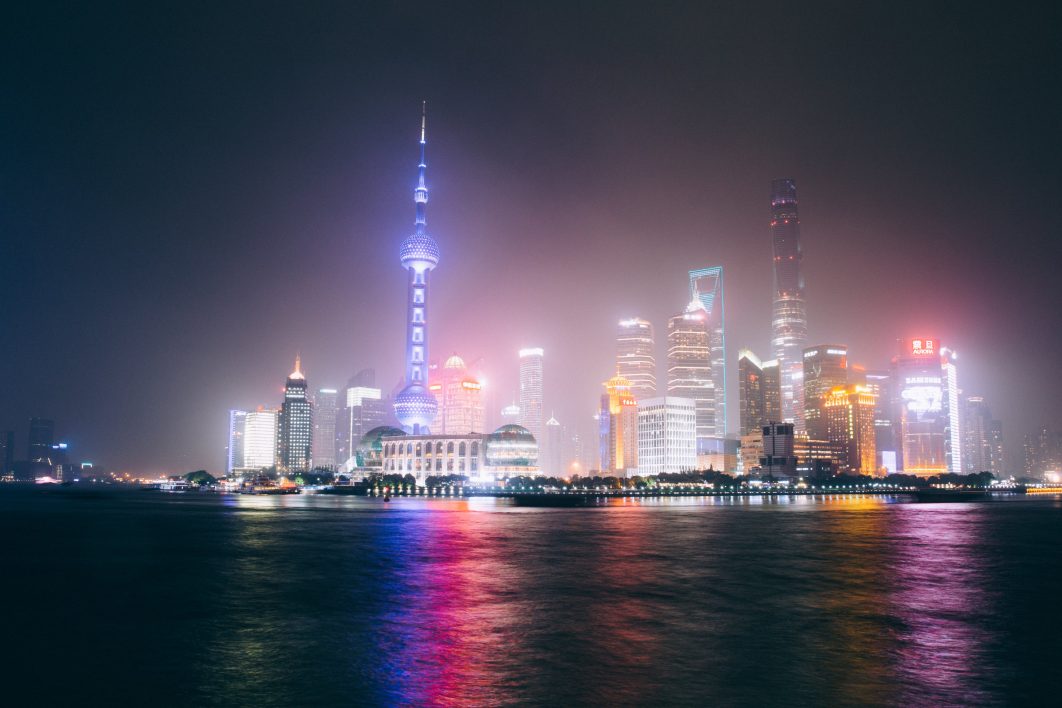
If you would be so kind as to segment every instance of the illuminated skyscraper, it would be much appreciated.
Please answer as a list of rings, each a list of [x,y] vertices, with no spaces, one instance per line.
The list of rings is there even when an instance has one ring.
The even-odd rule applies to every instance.
[[[616,369],[618,374],[630,380],[633,394],[636,400],[656,396],[656,365],[654,353],[654,340],[652,323],[639,318],[620,320],[617,327],[616,352]]]
[[[807,343],[807,321],[804,280],[801,271],[802,251],[800,241],[800,228],[796,187],[792,179],[783,178],[772,180],[771,210],[771,228],[773,248],[774,295],[772,313],[772,347],[780,366],[782,415],[783,419],[795,423],[798,430],[802,430],[804,409],[802,379],[803,373],[802,353]]]
[[[616,375],[603,384],[606,388],[608,404],[608,472],[617,476],[625,476],[628,469],[637,469],[637,449],[638,443],[637,404],[632,394],[629,379]]]
[[[284,399],[278,419],[277,454],[277,470],[284,473],[304,472],[310,469],[313,434],[312,407],[307,395],[307,382],[301,370],[301,361],[297,355],[295,362],[295,369],[289,376],[286,382]]]
[[[439,402],[439,408],[433,428],[435,434],[452,435],[485,431],[484,420],[485,416],[480,382],[471,375],[462,358],[455,354],[448,358],[441,370],[437,371],[429,388]]]
[[[847,346],[832,344],[825,344],[807,348],[802,352],[804,421],[807,434],[811,440],[827,440],[827,426],[823,408],[827,394],[837,387],[845,387],[848,382]]]
[[[226,474],[232,474],[233,470],[244,467],[244,440],[247,411],[241,410],[230,410],[228,433],[228,438],[226,468]]]
[[[743,349],[739,352],[738,365],[738,383],[740,435],[747,436],[757,431],[767,422],[764,412],[764,399],[762,363],[754,353],[747,349]]]
[[[840,462],[840,472],[851,474],[877,475],[877,462],[874,421],[877,396],[866,385],[836,386],[823,397],[822,414],[825,419],[826,437],[833,447]]]
[[[537,441],[541,441],[543,432],[543,413],[544,409],[543,394],[543,366],[544,350],[540,348],[524,348],[519,351],[520,366],[519,371],[520,399],[520,425],[530,431]]]
[[[273,467],[276,463],[277,452],[276,448],[277,430],[277,411],[260,408],[255,411],[248,412],[245,418],[244,451],[243,468],[258,469]]]
[[[428,287],[429,273],[439,264],[440,250],[434,239],[426,233],[426,207],[428,192],[425,181],[426,171],[426,107],[420,132],[420,162],[418,166],[418,184],[414,191],[415,205],[415,233],[404,241],[400,250],[401,263],[408,273],[407,333],[405,386],[394,399],[395,416],[406,431],[413,434],[426,434],[437,413],[438,403],[427,387],[428,337]]]
[[[693,300],[685,312],[670,318],[668,328],[668,396],[695,400],[697,416],[696,427],[698,442],[715,437],[716,425],[716,396],[712,377],[711,346],[711,334],[708,328],[708,316],[700,300]]]
[[[940,346],[938,339],[920,338],[901,342],[901,353],[892,359],[893,396],[897,409],[896,418],[899,422],[901,455],[900,466],[905,473],[930,476],[947,472],[962,473],[961,439],[961,427],[957,376],[954,353]]]
[[[878,468],[887,470],[888,475],[894,473],[898,470],[898,457],[893,410],[892,378],[887,372],[879,371],[866,371],[865,376],[867,388],[877,396],[875,412],[875,444]]]
[[[380,389],[374,387],[375,377],[370,369],[361,372],[350,380],[350,384],[346,390],[344,405],[337,413],[336,450],[337,467],[342,465],[354,455],[364,435],[373,429],[389,423],[393,409],[384,398]]]
[[[715,399],[714,429],[713,436],[721,438],[727,435],[727,394],[725,356],[725,319],[723,270],[722,265],[689,271],[690,298],[700,302],[707,316],[707,324],[710,340],[711,377],[713,384]]]
[[[338,393],[336,389],[321,388],[316,392],[313,403],[313,425],[314,431],[312,447],[312,465],[316,468],[335,469],[338,462],[336,454],[336,432]]]

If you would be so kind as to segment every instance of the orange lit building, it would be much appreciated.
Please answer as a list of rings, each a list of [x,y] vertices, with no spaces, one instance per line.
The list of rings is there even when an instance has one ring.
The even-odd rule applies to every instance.
[[[608,448],[608,473],[620,476],[627,474],[627,470],[637,469],[637,404],[632,391],[631,381],[618,374],[604,383],[607,392],[609,413]]]
[[[823,399],[823,407],[828,439],[835,450],[840,464],[840,471],[851,474],[873,475],[877,473],[875,434],[874,424],[877,395],[865,385],[845,386],[834,387]]]
[[[435,420],[432,425],[432,431],[442,435],[462,435],[475,432],[483,433],[485,425],[485,419],[481,383],[471,375],[461,357],[454,354],[446,362],[442,369],[437,371],[429,387],[439,403]]]

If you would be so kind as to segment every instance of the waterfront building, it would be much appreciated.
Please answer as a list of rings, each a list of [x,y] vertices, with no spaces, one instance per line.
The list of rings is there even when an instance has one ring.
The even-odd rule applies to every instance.
[[[822,409],[825,419],[828,440],[834,448],[840,463],[838,471],[849,474],[878,475],[875,435],[875,413],[878,396],[865,385],[837,386],[825,396]]]
[[[804,279],[801,270],[802,253],[797,194],[794,179],[784,178],[771,181],[771,218],[770,225],[772,238],[774,295],[772,310],[772,343],[775,358],[779,361],[782,419],[796,424],[798,430],[804,429],[803,368],[802,354],[807,345],[807,320]]]
[[[617,326],[616,349],[616,368],[617,374],[626,378],[631,382],[631,392],[637,401],[656,396],[657,387],[656,380],[656,364],[654,352],[654,336],[652,323],[639,318],[631,318],[620,321]]]
[[[273,467],[276,463],[277,453],[277,411],[272,409],[264,409],[260,407],[255,411],[248,412],[245,417],[244,426],[243,451],[243,469],[261,469]]]
[[[54,442],[54,433],[55,425],[54,420],[37,417],[30,418],[28,441],[28,455],[27,459],[31,462],[45,462],[51,459],[52,446]]]
[[[769,422],[779,422],[783,420],[781,384],[781,368],[777,359],[763,361],[761,366],[762,374],[761,388],[763,396],[763,414],[765,424]]]
[[[15,454],[15,432],[11,430],[0,432],[0,479],[8,479],[14,474]]]
[[[429,197],[426,185],[426,108],[420,131],[420,161],[418,167],[418,184],[414,191],[415,211],[415,232],[404,241],[400,250],[400,261],[408,276],[406,331],[405,386],[396,396],[393,403],[396,418],[406,431],[414,435],[426,434],[437,413],[438,403],[427,387],[428,337],[428,294],[429,274],[439,263],[440,249],[436,242],[426,231],[426,205]]]
[[[990,446],[990,466],[989,471],[998,478],[1008,477],[1004,462],[1003,431],[1002,422],[997,419],[992,419],[989,432]]]
[[[697,469],[704,470],[710,469],[718,472],[734,473],[738,470],[739,462],[739,439],[711,437],[709,438],[702,438],[697,441]]]
[[[901,342],[901,353],[892,359],[893,396],[896,406],[895,418],[898,422],[901,453],[899,464],[903,472],[922,476],[931,476],[949,472],[961,473],[961,452],[960,419],[958,385],[953,353],[940,345],[939,341],[933,338],[918,338]]]
[[[761,427],[746,435],[741,436],[740,441],[740,473],[746,475],[757,475],[760,471],[760,458],[763,457],[763,431]]]
[[[839,462],[837,452],[834,446],[830,441],[813,439],[809,438],[806,432],[800,431],[795,433],[794,446],[794,453],[797,459],[797,475],[814,478],[828,478],[837,472],[839,468]]]
[[[739,351],[738,369],[739,418],[741,436],[746,436],[758,430],[768,422],[764,412],[765,406],[765,399],[763,387],[763,374],[762,363],[754,353],[747,349],[743,349]]]
[[[691,299],[700,302],[707,317],[706,324],[709,334],[711,378],[715,397],[713,431],[711,435],[715,437],[725,437],[727,433],[727,386],[725,348],[725,311],[723,269],[721,265],[689,271],[689,286]]]
[[[338,390],[328,388],[321,388],[316,392],[313,402],[313,416],[312,467],[334,470],[338,464],[336,452],[336,432],[338,397]]]
[[[762,427],[762,444],[763,454],[760,459],[761,475],[768,478],[777,479],[789,479],[797,477],[797,459],[795,451],[795,438],[794,423],[770,423]]]
[[[432,429],[441,434],[461,434],[473,432],[484,432],[485,411],[482,398],[482,386],[479,380],[471,375],[463,359],[455,353],[447,359],[443,367],[435,372],[434,377],[429,389],[439,403],[437,414]]]
[[[802,353],[803,367],[802,383],[803,387],[804,429],[811,439],[828,439],[827,426],[824,409],[825,398],[834,388],[847,386],[848,380],[847,346],[835,344],[823,344],[804,349]]]
[[[233,471],[244,467],[244,442],[247,411],[232,409],[229,414],[228,439],[226,461],[226,474],[231,475]]]
[[[295,362],[295,368],[286,381],[284,398],[278,420],[277,451],[277,468],[280,473],[295,473],[309,471],[312,457],[313,425],[312,407],[307,395],[307,383],[304,375],[301,371],[301,359],[297,356]]]
[[[631,384],[627,379],[617,374],[604,383],[608,401],[608,454],[606,470],[613,475],[624,476],[638,468],[638,414],[637,404],[631,392]]]
[[[695,470],[697,461],[696,436],[696,404],[694,400],[668,396],[644,399],[637,403],[637,466],[639,475],[653,475]]]
[[[541,439],[542,433],[544,407],[543,392],[543,366],[544,350],[540,348],[523,348],[519,351],[520,419],[520,424],[534,435],[536,440]]]
[[[380,444],[380,471],[385,474],[413,475],[418,485],[423,485],[429,476],[459,475],[467,477],[474,484],[494,484],[511,477],[524,476],[542,476],[538,466],[538,445],[531,433],[521,426],[506,424],[489,434],[475,433],[460,435],[427,434],[423,435],[383,435]]]
[[[697,436],[699,440],[714,437],[716,428],[716,398],[712,373],[711,350],[711,337],[708,327],[708,316],[700,300],[693,300],[683,313],[670,318],[668,326],[668,396],[692,399],[697,403]]]

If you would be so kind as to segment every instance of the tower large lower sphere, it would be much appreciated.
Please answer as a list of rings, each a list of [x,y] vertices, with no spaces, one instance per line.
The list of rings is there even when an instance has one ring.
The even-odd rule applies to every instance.
[[[440,254],[438,245],[426,232],[425,210],[428,196],[425,180],[426,165],[425,156],[425,118],[423,114],[420,142],[421,157],[418,169],[418,184],[414,191],[416,210],[415,232],[404,241],[400,250],[401,263],[408,273],[408,290],[405,388],[395,397],[394,406],[396,417],[406,431],[413,434],[427,434],[437,412],[439,404],[427,387],[428,335],[428,275],[439,262]]]

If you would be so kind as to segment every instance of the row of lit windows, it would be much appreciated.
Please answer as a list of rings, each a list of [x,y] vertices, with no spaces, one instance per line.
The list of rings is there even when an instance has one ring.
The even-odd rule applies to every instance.
[[[392,459],[387,461],[385,467],[388,471],[405,472],[419,472],[432,471],[433,467],[431,460],[414,460]],[[466,472],[466,467],[464,458],[458,458],[456,466],[453,459],[446,460],[445,472]],[[468,470],[473,472],[478,470],[478,458],[473,458],[469,461]],[[433,470],[439,472],[444,471],[442,458],[436,458]]]
[[[412,455],[417,457],[433,454],[433,446],[431,442],[423,444],[409,442],[405,443],[390,443],[384,446],[384,452],[385,456],[406,455]],[[466,456],[467,446],[466,442],[462,441],[456,446],[457,454],[462,457]],[[437,441],[434,445],[434,455],[444,455],[444,445],[442,441]],[[479,441],[472,441],[470,447],[472,456],[479,456]],[[445,447],[446,454],[453,455],[455,451],[455,441],[449,441]]]

